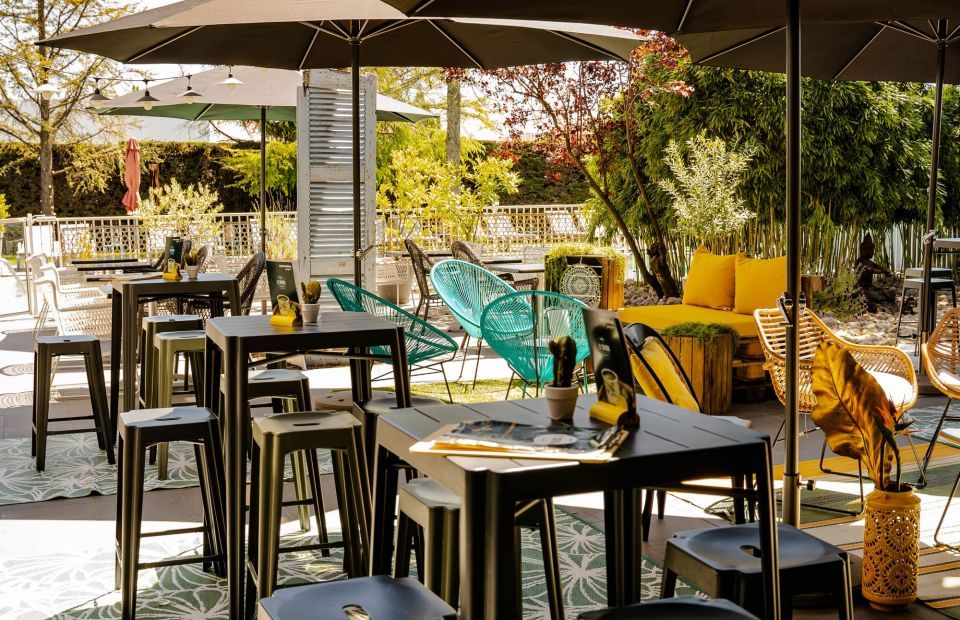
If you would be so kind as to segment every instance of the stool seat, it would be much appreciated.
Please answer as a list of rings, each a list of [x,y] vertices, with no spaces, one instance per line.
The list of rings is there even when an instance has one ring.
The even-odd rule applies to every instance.
[[[351,415],[344,412],[328,411],[273,414],[253,419],[253,440],[261,445],[267,440],[279,440],[286,451],[340,448],[344,443],[343,438],[352,436],[354,429],[360,427],[360,423]]]
[[[671,599],[651,601],[620,608],[586,612],[579,615],[577,620],[656,620],[698,618],[717,620],[757,620],[755,616],[724,599],[705,600],[690,596]]]
[[[308,377],[300,371],[285,369],[259,369],[248,372],[248,399],[254,399],[272,397],[276,397],[279,392],[287,394],[299,394],[301,382],[308,384]],[[225,388],[225,382],[221,380],[220,385],[221,393]],[[303,394],[303,398],[307,398],[309,394]]]
[[[34,348],[36,350],[42,346],[56,351],[56,354],[69,355],[86,353],[90,348],[90,344],[99,340],[96,336],[90,335],[57,335],[53,336],[37,336]]]
[[[358,403],[359,408],[368,414],[381,415],[400,408],[397,405],[395,396],[391,395],[389,397],[377,398],[364,401]],[[411,396],[411,407],[415,408],[419,408],[438,405],[447,405],[444,401],[435,398],[416,396]]]
[[[400,494],[406,493],[429,509],[460,509],[460,498],[432,479],[426,478],[415,478],[400,486]]]
[[[372,576],[324,583],[303,585],[281,589],[271,596],[261,600],[258,618],[262,620],[345,620],[345,608],[361,608],[372,619],[386,618],[393,620],[456,620],[456,611],[413,578],[393,578],[386,576]]]
[[[311,391],[311,396],[315,406],[319,410],[353,411],[354,402],[351,390],[339,390],[317,389]],[[373,390],[372,399],[390,398],[394,397],[390,393],[378,390]]]
[[[142,433],[165,433],[172,432],[171,429],[182,434],[187,434],[187,429],[194,425],[206,425],[217,419],[210,410],[204,407],[186,406],[148,409],[132,410],[121,414],[120,434],[124,437],[130,428],[138,429]]]
[[[931,278],[940,278],[953,279],[953,270],[948,268],[941,268],[933,267],[931,270]],[[904,278],[922,278],[924,269],[921,265],[921,267],[911,267],[904,270]]]
[[[187,330],[185,331],[176,331],[157,333],[155,336],[155,344],[158,348],[164,343],[169,343],[174,344],[179,352],[194,351],[204,351],[206,335],[204,330]]]
[[[955,284],[953,279],[943,278],[931,278],[930,283],[932,290],[945,290],[953,288]],[[904,278],[904,288],[919,289],[923,286],[923,278]]]

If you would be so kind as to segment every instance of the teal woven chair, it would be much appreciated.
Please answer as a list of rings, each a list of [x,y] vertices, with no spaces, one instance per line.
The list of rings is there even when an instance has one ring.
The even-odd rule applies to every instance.
[[[458,349],[458,345],[450,336],[411,313],[357,286],[335,278],[331,278],[326,281],[327,288],[335,298],[343,310],[349,312],[365,312],[379,317],[403,327],[404,331],[408,362],[411,367],[415,366],[432,371],[439,370],[443,377],[451,402],[452,395],[443,366],[443,361],[433,361],[440,357],[450,355],[451,359]],[[371,347],[371,352],[378,355],[390,355],[388,347]]]
[[[475,387],[484,336],[480,325],[481,315],[488,304],[499,298],[513,293],[514,289],[495,274],[483,268],[468,262],[457,260],[445,260],[436,264],[431,271],[431,278],[434,289],[449,310],[457,319],[467,334],[461,345],[464,351],[464,356],[460,374],[461,378],[466,361],[470,338],[477,339],[477,363],[473,383]]]
[[[523,380],[525,395],[527,385],[533,384],[538,396],[540,385],[551,382],[553,378],[553,358],[548,347],[550,340],[562,336],[572,336],[577,346],[576,362],[582,362],[590,353],[583,319],[585,304],[569,296],[547,291],[519,291],[490,302],[483,311],[480,323],[482,332],[489,346],[507,361],[513,372]]]

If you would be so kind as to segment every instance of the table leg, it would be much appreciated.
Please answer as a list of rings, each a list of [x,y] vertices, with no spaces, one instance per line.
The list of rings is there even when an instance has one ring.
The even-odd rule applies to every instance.
[[[129,411],[136,408],[137,354],[136,350],[138,331],[136,324],[139,307],[139,300],[136,294],[129,292],[124,296],[122,310],[122,326],[121,330],[122,336],[122,386],[123,406],[122,411]]]
[[[484,594],[485,602],[485,617],[494,620],[517,616],[517,608],[520,603],[518,588],[518,571],[516,547],[517,541],[517,531],[515,524],[516,501],[506,491],[503,479],[491,475],[488,487],[488,512],[487,535],[485,540],[487,560],[487,575]]]
[[[624,605],[624,589],[622,581],[623,569],[621,565],[622,555],[619,551],[623,529],[621,521],[622,513],[623,491],[604,491],[604,517],[605,551],[607,571],[607,604],[611,607],[619,607]]]
[[[386,449],[378,446],[374,466],[373,514],[371,521],[371,530],[370,575],[390,575],[393,555],[394,523],[396,512],[396,504],[399,470],[396,466],[398,459]]]
[[[756,455],[762,464],[757,473],[757,485],[760,541],[764,588],[765,617],[770,620],[779,620],[781,616],[778,557],[778,539],[772,476],[773,465],[769,443],[763,443],[763,454]]]
[[[487,499],[487,472],[470,472],[466,474],[460,514],[461,545],[460,564],[461,586],[461,619],[466,620],[484,618],[487,569],[486,556],[486,545],[488,536],[486,503]],[[514,615],[512,610],[506,617]]]
[[[219,349],[208,336],[205,341],[204,362],[203,377],[204,375],[203,392],[203,405],[210,409],[216,415],[220,415],[219,399],[220,395],[220,385],[222,369],[222,353]]]
[[[244,611],[244,544],[245,522],[244,503],[246,476],[246,458],[244,450],[247,395],[247,357],[235,341],[228,340],[223,354],[225,388],[223,392],[224,400],[224,414],[221,420],[223,428],[224,440],[226,491],[227,566],[229,618],[242,618]]]
[[[622,582],[624,603],[628,605],[640,602],[642,597],[642,499],[644,491],[640,489],[628,489],[623,491],[623,496],[620,507],[622,512],[619,520],[621,525],[620,542],[618,546],[618,552],[623,556],[619,563],[622,570]]]
[[[403,328],[398,328],[391,349],[391,354],[397,403],[398,407],[406,408],[411,406],[409,366],[407,359],[407,353],[405,345],[405,337]]]
[[[227,291],[230,308],[231,316],[238,316],[242,314],[242,311],[240,298],[239,283],[236,279],[230,285],[230,287]]]
[[[222,292],[210,292],[209,299],[211,314],[211,318],[224,316],[223,296]]]
[[[111,386],[110,405],[110,419],[112,436],[116,437],[118,424],[120,381],[120,366],[122,362],[122,352],[123,324],[122,320],[123,296],[118,290],[114,290],[112,294],[111,327],[111,339],[110,382]]]

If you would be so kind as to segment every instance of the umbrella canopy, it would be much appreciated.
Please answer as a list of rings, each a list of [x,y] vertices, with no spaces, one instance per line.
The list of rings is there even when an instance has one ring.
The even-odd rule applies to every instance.
[[[590,2],[546,0],[483,0],[384,0],[408,16],[419,17],[438,16],[519,19],[543,19],[570,22],[600,23],[620,26],[653,29],[669,32],[707,32],[731,29],[759,28],[785,25],[787,16],[786,2],[771,0],[595,0]],[[935,19],[942,16],[946,0],[803,0],[801,16],[804,24],[819,22],[848,22],[896,18]]]
[[[217,68],[151,85],[150,94],[158,100],[148,111],[137,101],[144,91],[135,91],[106,100],[99,109],[89,109],[93,113],[105,115],[155,116],[191,120],[260,120],[260,107],[267,107],[267,121],[296,121],[296,89],[303,84],[302,75],[297,71],[240,66]],[[378,121],[415,122],[437,116],[431,112],[378,93],[376,115]],[[244,84],[232,88],[221,84],[231,73]],[[189,86],[199,95],[194,97],[181,97]]]
[[[132,138],[127,141],[124,157],[124,180],[127,191],[123,197],[122,202],[127,212],[135,211],[138,206],[140,201],[139,190],[141,177],[140,164],[140,152],[138,142]]]

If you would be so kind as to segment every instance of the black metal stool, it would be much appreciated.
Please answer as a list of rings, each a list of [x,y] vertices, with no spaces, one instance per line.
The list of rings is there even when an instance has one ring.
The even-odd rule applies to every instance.
[[[67,336],[37,336],[34,345],[34,376],[32,418],[32,433],[31,454],[36,457],[36,471],[45,470],[47,436],[85,432],[96,432],[100,449],[105,450],[109,464],[115,464],[113,438],[114,434],[109,417],[109,408],[106,393],[100,344],[98,337],[87,335]],[[66,417],[50,420],[49,415],[54,358],[64,356],[84,356],[86,374],[92,408],[92,415]],[[62,422],[84,420],[93,419],[96,428],[52,431],[47,428],[51,422]]]
[[[247,604],[251,612],[256,599],[270,596],[276,588],[279,554],[283,552],[328,549],[334,546],[344,546],[344,569],[350,577],[360,574],[366,564],[365,553],[369,546],[370,493],[362,447],[360,424],[351,414],[343,412],[299,412],[265,416],[253,419],[253,432],[250,504],[250,531],[247,555],[248,587]],[[340,517],[343,533],[343,543],[321,543],[280,548],[280,527],[284,465],[286,454],[302,451],[314,451],[319,449],[331,450],[332,454]]]
[[[678,577],[693,584],[710,597],[730,599],[754,614],[763,614],[763,585],[760,552],[760,537],[757,523],[678,533],[666,543],[661,598],[672,598]],[[781,615],[786,620],[792,617],[793,597],[802,594],[824,593],[836,595],[839,620],[853,620],[851,584],[848,558],[846,552],[787,524],[778,526],[781,593]]]
[[[586,612],[579,615],[577,620],[655,620],[701,618],[716,620],[757,620],[757,617],[728,601],[723,599],[716,599],[708,601],[691,596],[652,601],[620,608]]]
[[[418,526],[423,528],[424,552],[417,555],[418,573],[428,588],[439,595],[450,605],[456,605],[459,600],[460,572],[459,563],[460,503],[458,497],[431,479],[421,478],[409,481],[400,487],[395,574],[399,578],[409,576],[410,555],[415,546],[414,529]],[[563,620],[564,615],[553,502],[548,500],[535,500],[518,506],[515,519],[516,527],[537,529],[540,535],[550,612],[552,620]],[[520,540],[518,535],[516,554],[520,558]],[[518,598],[517,605],[523,602]]]
[[[138,570],[145,568],[154,568],[192,563],[203,563],[205,571],[212,567],[219,576],[225,575],[226,542],[225,531],[224,471],[218,418],[207,409],[199,407],[175,407],[171,408],[136,410],[121,414],[119,422],[119,453],[116,530],[116,587],[121,590],[122,617],[129,620],[135,617]],[[146,452],[149,447],[158,443],[177,441],[194,443],[204,513],[203,526],[157,532],[141,533]],[[141,538],[194,532],[203,532],[203,556],[177,557],[155,562],[140,563],[139,556]]]
[[[905,269],[903,285],[901,292],[901,301],[899,310],[896,337],[897,343],[902,338],[916,338],[916,334],[902,335],[901,329],[907,298],[907,291],[915,291],[918,298],[923,287],[923,267],[914,267]],[[949,291],[952,297],[953,306],[957,308],[957,291],[953,271],[947,268],[932,268],[929,297],[932,303],[936,303],[937,293]],[[917,325],[920,319],[918,314]]]
[[[345,620],[347,610],[354,611],[357,615],[348,617],[399,620],[456,620],[457,612],[414,579],[408,578],[397,579],[386,576],[372,576],[315,584],[302,585],[283,589],[260,601],[258,619],[263,620]]]

